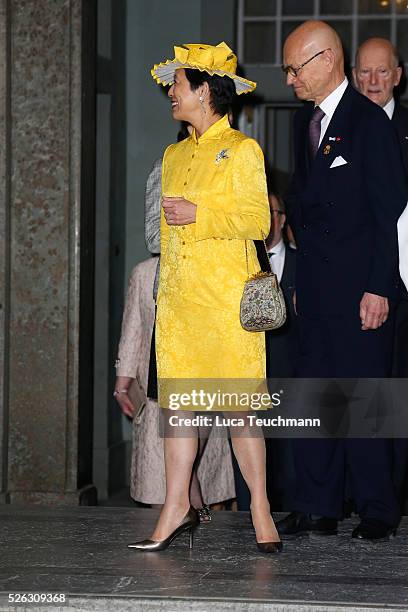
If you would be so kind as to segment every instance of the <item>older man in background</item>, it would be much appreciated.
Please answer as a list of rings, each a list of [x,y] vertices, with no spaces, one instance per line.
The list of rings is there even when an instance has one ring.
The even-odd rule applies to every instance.
[[[353,73],[355,83],[360,92],[382,108],[391,120],[398,133],[405,169],[408,175],[408,109],[394,99],[394,89],[400,84],[402,69],[399,65],[398,52],[389,40],[382,38],[370,38],[361,45],[356,53],[355,66]]]
[[[325,22],[309,21],[296,28],[285,41],[283,70],[297,97],[309,102],[295,114],[294,125],[295,169],[289,199],[289,219],[298,247],[296,282],[296,298],[300,343],[299,376],[305,378],[386,378],[390,372],[393,338],[393,301],[398,294],[398,249],[396,223],[406,203],[407,187],[396,134],[382,111],[350,86],[345,76],[343,50],[338,34]],[[354,538],[372,540],[387,538],[394,532],[399,520],[399,510],[393,483],[389,441],[384,439],[322,439],[294,440],[297,491],[292,513],[279,523],[280,534],[290,536],[312,531],[324,535],[337,534],[337,522],[343,515],[345,465],[350,466],[356,503],[361,522],[352,534]]]
[[[388,39],[380,38],[370,38],[361,45],[357,52],[353,74],[356,85],[360,92],[383,109],[391,121],[397,132],[404,166],[408,176],[408,109],[399,103],[394,97],[394,89],[399,85],[402,74],[397,51]],[[395,337],[393,359],[392,375],[396,377],[408,377],[408,291],[401,282],[401,293],[395,316]],[[395,439],[394,444],[394,480],[402,506],[407,496],[408,441],[404,439]],[[399,225],[403,223],[406,213]]]

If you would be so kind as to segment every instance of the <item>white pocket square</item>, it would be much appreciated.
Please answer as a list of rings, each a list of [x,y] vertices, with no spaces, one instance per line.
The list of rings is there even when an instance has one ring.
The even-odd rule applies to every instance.
[[[330,168],[334,168],[339,166],[344,165],[348,163],[342,156],[337,156],[332,163],[330,167]]]

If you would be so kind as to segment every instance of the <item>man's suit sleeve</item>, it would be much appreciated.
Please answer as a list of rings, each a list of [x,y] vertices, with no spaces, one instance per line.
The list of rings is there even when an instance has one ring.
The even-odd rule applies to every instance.
[[[369,203],[372,214],[374,237],[374,252],[368,282],[366,288],[367,292],[386,297],[395,294],[395,287],[397,279],[398,256],[397,222],[406,204],[407,198],[407,187],[398,139],[390,121],[378,114],[373,114],[366,118],[367,123],[363,132],[363,143],[364,167]]]

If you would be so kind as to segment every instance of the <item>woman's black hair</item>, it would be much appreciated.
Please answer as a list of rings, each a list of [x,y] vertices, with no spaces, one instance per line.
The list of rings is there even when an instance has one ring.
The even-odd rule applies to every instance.
[[[181,121],[180,123],[180,127],[179,131],[177,135],[177,142],[179,142],[189,137],[188,125],[190,125],[185,121]]]
[[[222,77],[218,75],[211,75],[206,72],[195,69],[186,68],[185,73],[187,78],[190,83],[190,87],[192,91],[197,90],[199,86],[206,82],[208,83],[210,92],[210,106],[216,114],[223,116],[231,110],[231,106],[236,95],[235,85],[232,79],[226,76]]]

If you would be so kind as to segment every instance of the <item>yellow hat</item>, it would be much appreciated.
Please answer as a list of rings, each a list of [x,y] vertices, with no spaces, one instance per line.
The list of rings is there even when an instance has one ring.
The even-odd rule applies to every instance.
[[[238,95],[252,91],[256,88],[256,83],[236,75],[237,61],[236,56],[226,43],[222,42],[216,46],[201,44],[187,44],[180,47],[174,47],[175,54],[175,58],[156,65],[152,68],[151,73],[154,79],[160,84],[165,85],[173,85],[175,70],[182,68],[196,69],[207,72],[211,75],[227,76],[234,80],[235,88]]]

